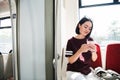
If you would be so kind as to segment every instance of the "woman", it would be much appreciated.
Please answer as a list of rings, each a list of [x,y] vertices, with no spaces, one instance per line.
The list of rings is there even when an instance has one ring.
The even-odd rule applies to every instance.
[[[68,40],[66,48],[66,55],[65,55],[68,59],[69,63],[68,61],[67,68],[67,80],[97,80],[97,79],[94,75],[90,68],[91,63],[97,59],[96,48],[95,44],[90,43],[88,44],[87,42],[90,38],[91,40],[90,35],[93,27],[93,23],[92,20],[85,17],[83,17],[79,22],[77,25],[76,29],[76,33],[77,35]]]

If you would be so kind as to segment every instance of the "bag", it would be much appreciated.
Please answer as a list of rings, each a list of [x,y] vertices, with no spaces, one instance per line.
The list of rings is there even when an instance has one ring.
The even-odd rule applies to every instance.
[[[102,80],[120,80],[120,74],[114,71],[109,69],[110,70],[104,70],[104,69],[100,67],[96,67],[98,68],[95,68],[95,73],[99,79],[100,78]]]

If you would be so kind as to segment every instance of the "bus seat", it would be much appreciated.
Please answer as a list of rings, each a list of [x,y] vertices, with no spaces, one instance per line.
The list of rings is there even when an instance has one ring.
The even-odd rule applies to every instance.
[[[119,62],[120,58],[120,43],[116,44],[118,43],[114,44],[109,44],[107,45],[106,58],[106,69],[110,69],[115,71],[119,73],[120,75],[120,60]]]
[[[61,75],[62,73],[61,77],[62,75],[62,80],[67,80],[66,73],[67,65],[68,61],[66,57],[65,56],[65,48],[63,48],[62,51],[62,60],[61,61],[62,65],[61,66],[62,70]]]
[[[7,79],[13,77],[13,60],[12,62],[13,57],[12,59],[13,54],[11,50],[10,51],[8,55],[8,58],[5,69],[5,79]]]
[[[3,56],[1,52],[0,53],[0,80],[4,80],[4,67]]]

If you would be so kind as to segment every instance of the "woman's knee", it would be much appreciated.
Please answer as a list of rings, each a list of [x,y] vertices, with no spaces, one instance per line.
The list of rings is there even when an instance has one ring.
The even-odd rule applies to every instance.
[[[84,75],[78,72],[73,72],[69,71],[71,72],[67,72],[67,80],[87,80]]]

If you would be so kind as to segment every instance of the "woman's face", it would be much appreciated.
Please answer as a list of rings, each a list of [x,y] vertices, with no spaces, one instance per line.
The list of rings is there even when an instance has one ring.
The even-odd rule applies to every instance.
[[[89,21],[87,21],[81,25],[79,23],[79,27],[80,35],[85,36],[89,34],[92,28],[92,23]]]

